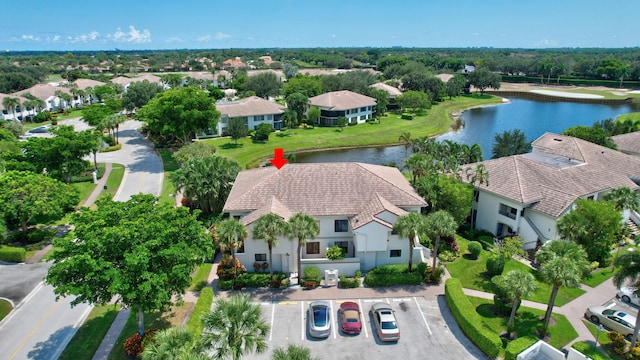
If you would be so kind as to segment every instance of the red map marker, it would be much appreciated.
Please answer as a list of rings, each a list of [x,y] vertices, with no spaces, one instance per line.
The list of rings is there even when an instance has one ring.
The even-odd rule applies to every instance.
[[[281,148],[275,148],[274,151],[274,158],[269,160],[278,170],[288,162],[288,160],[283,158],[283,149]]]

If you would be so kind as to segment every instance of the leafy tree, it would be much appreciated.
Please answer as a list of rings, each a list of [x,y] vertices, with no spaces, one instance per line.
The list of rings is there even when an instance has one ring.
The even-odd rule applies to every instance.
[[[241,168],[239,164],[233,160],[218,156],[213,155],[211,156],[187,159],[181,167],[170,175],[170,180],[175,183],[178,189],[182,189],[186,197],[192,200],[197,207],[206,215],[220,213],[231,190],[234,181]]]
[[[457,228],[457,224],[454,217],[446,211],[442,210],[439,210],[426,216],[425,221],[425,227],[430,238],[435,238],[434,248],[432,256],[433,260],[432,268],[436,269],[440,239],[443,236],[453,236]]]
[[[114,98],[117,93],[113,86],[108,85],[110,84],[106,84],[104,85],[99,85],[94,87],[93,92],[94,94],[98,99],[101,102],[109,98]]]
[[[471,204],[473,197],[473,189],[467,184],[463,183],[451,176],[439,174],[432,176],[435,181],[435,186],[431,194],[427,193],[423,196],[428,203],[431,204],[431,210],[435,211],[440,210],[447,211],[455,220],[458,225],[463,224],[471,211]],[[418,187],[421,188],[420,181]]]
[[[507,325],[510,329],[514,325],[514,321],[517,309],[520,302],[521,298],[529,296],[534,293],[537,287],[534,276],[530,273],[519,270],[513,270],[504,275],[502,284],[504,285],[504,290],[513,301],[510,317]]]
[[[319,357],[312,356],[310,351],[308,348],[298,345],[293,344],[289,344],[286,349],[279,347],[275,349],[272,355],[272,360],[320,360]]]
[[[217,87],[212,85],[213,86],[209,86],[207,89],[209,96],[213,98],[217,101],[222,99],[225,97],[225,93]]]
[[[545,282],[552,285],[552,289],[544,320],[544,324],[540,336],[543,337],[546,335],[553,308],[558,291],[562,286],[577,287],[580,283],[582,277],[589,269],[589,263],[587,259],[587,254],[581,246],[575,242],[562,240],[553,240],[543,246],[537,255],[536,260],[540,265],[540,274]]]
[[[254,91],[257,96],[267,99],[267,98],[278,95],[280,93],[282,86],[281,82],[273,72],[267,72],[254,75],[249,77],[245,85],[244,90],[247,91]]]
[[[429,76],[426,72],[413,72],[406,74],[402,77],[402,81],[403,87],[406,91],[414,91],[427,92],[427,80]]]
[[[242,244],[248,235],[247,231],[244,226],[237,219],[225,219],[215,226],[216,241],[222,249],[231,253],[232,259],[232,264],[234,264],[234,280],[236,276],[236,265],[235,252]]]
[[[631,281],[631,286],[637,289],[640,289],[640,253],[636,252],[625,252],[625,253],[617,257],[614,264],[618,269],[613,278],[613,281],[618,289],[628,281]],[[640,317],[637,317],[636,320],[634,333],[631,342],[631,348],[634,348],[636,345],[640,328]]]
[[[211,240],[201,223],[197,221],[196,215],[184,207],[174,207],[168,204],[158,206],[157,199],[151,195],[137,194],[126,202],[116,202],[108,198],[98,199],[96,211],[84,208],[72,215],[73,230],[64,238],[53,240],[57,250],[53,255],[53,263],[45,279],[48,284],[53,285],[57,297],[75,295],[72,305],[86,302],[103,305],[115,298],[124,305],[138,311],[138,334],[144,335],[144,312],[166,310],[172,303],[172,297],[181,295],[190,284],[192,271],[212,249]]]
[[[295,111],[291,109],[286,109],[284,113],[281,118],[283,122],[289,129],[290,130],[297,126],[298,120],[297,115]]]
[[[337,125],[340,129],[342,131],[347,124],[347,120],[344,116],[340,116],[337,121]]]
[[[414,111],[420,111],[418,110],[428,109],[430,106],[430,102],[429,97],[426,93],[418,91],[408,91],[397,97],[396,98],[397,103],[404,109],[410,108]]]
[[[243,118],[230,118],[228,124],[228,128],[227,126],[226,132],[237,145],[238,140],[246,137],[248,133],[248,129]]]
[[[304,113],[306,109],[308,102],[308,97],[300,93],[294,93],[286,97],[286,101],[288,109],[292,110],[296,113],[297,117],[297,124],[301,124],[304,119]]]
[[[119,125],[123,123],[125,120],[124,116],[120,115],[114,113],[107,116],[98,124],[97,128],[102,129],[107,129],[110,134],[110,136],[117,145],[119,140],[118,135]]]
[[[122,106],[129,111],[142,107],[146,104],[159,93],[163,91],[163,87],[161,85],[144,80],[145,81],[140,81],[131,83],[124,94],[122,96]]]
[[[376,99],[376,105],[374,109],[374,116],[381,117],[385,115],[387,110],[387,106],[389,105],[389,95],[386,91],[379,89],[374,88],[370,88],[368,95]]]
[[[220,116],[213,103],[205,91],[194,87],[185,87],[177,89],[171,89],[161,93],[136,112],[136,118],[147,123],[148,129],[162,136],[170,135],[179,138],[183,144],[190,142],[193,133],[203,131],[211,128],[215,128]]]
[[[298,73],[298,68],[290,63],[286,63],[283,67],[283,73],[285,76],[287,80],[289,80],[295,77]]]
[[[334,90],[347,90],[361,94],[365,94],[369,93],[370,89],[370,85],[376,82],[376,78],[371,72],[358,70],[348,72],[337,75],[340,84],[339,88]]]
[[[289,226],[280,216],[272,213],[268,213],[259,217],[254,223],[253,232],[254,230],[254,239],[262,239],[267,243],[268,247],[269,263],[270,277],[273,279],[272,249],[278,245],[278,236],[285,235],[289,232]]]
[[[601,265],[605,264],[610,253],[612,247],[616,242],[622,228],[622,216],[616,208],[614,203],[603,201],[594,201],[586,199],[578,199],[575,203],[575,207],[570,211],[558,220],[557,227],[560,234],[565,238],[575,242],[583,246],[588,255],[589,261],[598,261]]]
[[[394,225],[394,230],[399,236],[408,238],[409,242],[409,250],[408,271],[412,272],[413,249],[416,243],[416,239],[419,233],[425,233],[427,230],[425,217],[421,214],[413,212],[410,212],[399,217]]]
[[[319,108],[315,106],[313,106],[308,110],[307,117],[307,124],[313,126],[311,127],[315,127],[315,125],[319,119],[321,115],[321,112]]]
[[[604,199],[614,203],[615,207],[618,211],[622,211],[628,209],[636,211],[640,211],[640,196],[638,192],[634,191],[627,187],[618,187],[620,188],[615,188],[605,195]]]
[[[571,136],[578,138],[603,146],[616,150],[617,148],[616,144],[610,139],[610,136],[605,129],[599,127],[579,126],[575,126],[567,129],[563,131],[563,135]]]
[[[311,240],[320,234],[320,228],[318,222],[312,217],[303,213],[297,213],[290,218],[288,222],[288,236],[293,239],[296,239],[298,243],[297,252],[297,270],[299,278],[302,276],[302,266],[301,262],[302,248],[306,244],[307,240]]]
[[[484,93],[485,89],[490,88],[497,90],[500,88],[501,77],[500,74],[492,73],[488,69],[484,68],[477,69],[469,74],[469,83],[473,86],[480,90],[482,96]]]
[[[285,97],[286,97],[294,93],[300,93],[310,98],[322,94],[322,84],[318,79],[314,77],[299,75],[288,80],[288,81],[284,86],[284,93]]]
[[[50,177],[26,171],[8,171],[0,176],[0,213],[6,220],[16,220],[24,234],[28,231],[28,226],[40,217],[60,218],[77,204],[79,200],[78,192],[72,187]]]
[[[81,112],[82,114],[82,120],[88,124],[92,126],[97,126],[109,115],[113,114],[113,111],[109,107],[99,104],[91,104],[83,107]]]
[[[269,135],[274,132],[275,132],[275,130],[272,125],[266,123],[262,123],[257,126],[254,138],[255,141],[268,141]]]
[[[178,88],[182,85],[183,81],[183,75],[179,74],[164,74],[160,76],[160,80],[171,88],[173,89],[177,89]]]
[[[185,162],[192,159],[207,157],[215,155],[216,149],[215,145],[211,142],[207,141],[196,141],[182,147],[172,154],[174,158],[181,163]]]
[[[408,60],[403,56],[399,55],[391,55],[381,58],[377,61],[376,68],[378,71],[385,72],[386,68],[394,64],[398,64],[402,65],[406,64]]]
[[[531,143],[526,141],[525,133],[518,129],[514,129],[512,130],[506,130],[500,134],[496,133],[494,136],[494,143],[492,149],[492,155],[494,159],[498,158],[527,153],[531,150]]]
[[[266,340],[270,328],[262,317],[260,304],[253,304],[250,297],[246,295],[233,295],[227,299],[221,298],[216,301],[212,311],[203,317],[205,328],[204,343],[206,348],[213,350],[213,359],[228,359],[239,360],[246,354],[253,352],[262,353],[268,348]]]
[[[449,79],[445,85],[445,91],[447,95],[450,99],[459,95],[463,92],[466,80],[459,75],[455,75],[453,78]]]

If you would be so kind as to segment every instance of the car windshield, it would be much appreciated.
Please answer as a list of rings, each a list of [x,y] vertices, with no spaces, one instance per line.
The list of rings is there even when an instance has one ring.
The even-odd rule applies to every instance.
[[[358,319],[354,318],[348,318],[347,317],[346,322],[351,323],[357,323],[358,321]]]
[[[388,321],[386,322],[382,322],[381,324],[381,328],[384,329],[391,330],[393,329],[397,329],[397,325],[396,325],[395,321]]]
[[[315,310],[314,311],[314,323],[318,326],[325,326],[326,324],[326,309],[317,309]]]

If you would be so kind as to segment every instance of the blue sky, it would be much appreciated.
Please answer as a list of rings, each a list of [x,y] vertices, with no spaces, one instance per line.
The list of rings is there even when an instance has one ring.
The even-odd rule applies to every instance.
[[[432,0],[410,1],[368,0],[269,0],[218,1],[190,0],[177,1],[157,0],[58,1],[46,0],[11,0],[2,5],[3,15],[0,24],[0,49],[12,51],[31,50],[90,50],[183,49],[341,47],[447,47],[544,48],[571,47],[640,47],[637,21],[640,11],[640,0],[518,0],[452,1]]]

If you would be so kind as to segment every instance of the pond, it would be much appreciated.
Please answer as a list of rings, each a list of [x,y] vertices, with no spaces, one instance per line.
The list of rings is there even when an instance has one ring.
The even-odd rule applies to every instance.
[[[534,140],[546,132],[560,133],[570,127],[580,125],[591,126],[594,122],[609,119],[614,119],[621,114],[640,111],[640,107],[636,104],[609,105],[562,102],[545,102],[513,97],[509,97],[508,103],[485,107],[471,109],[464,112],[461,117],[465,125],[457,131],[453,131],[439,136],[437,140],[450,140],[469,145],[477,143],[481,146],[485,158],[490,158],[494,135],[507,130],[519,129],[525,133],[528,141]],[[309,163],[326,162],[360,162],[376,164],[392,164],[402,165],[407,155],[404,146],[391,146],[393,147],[365,148],[297,154],[297,162]]]

